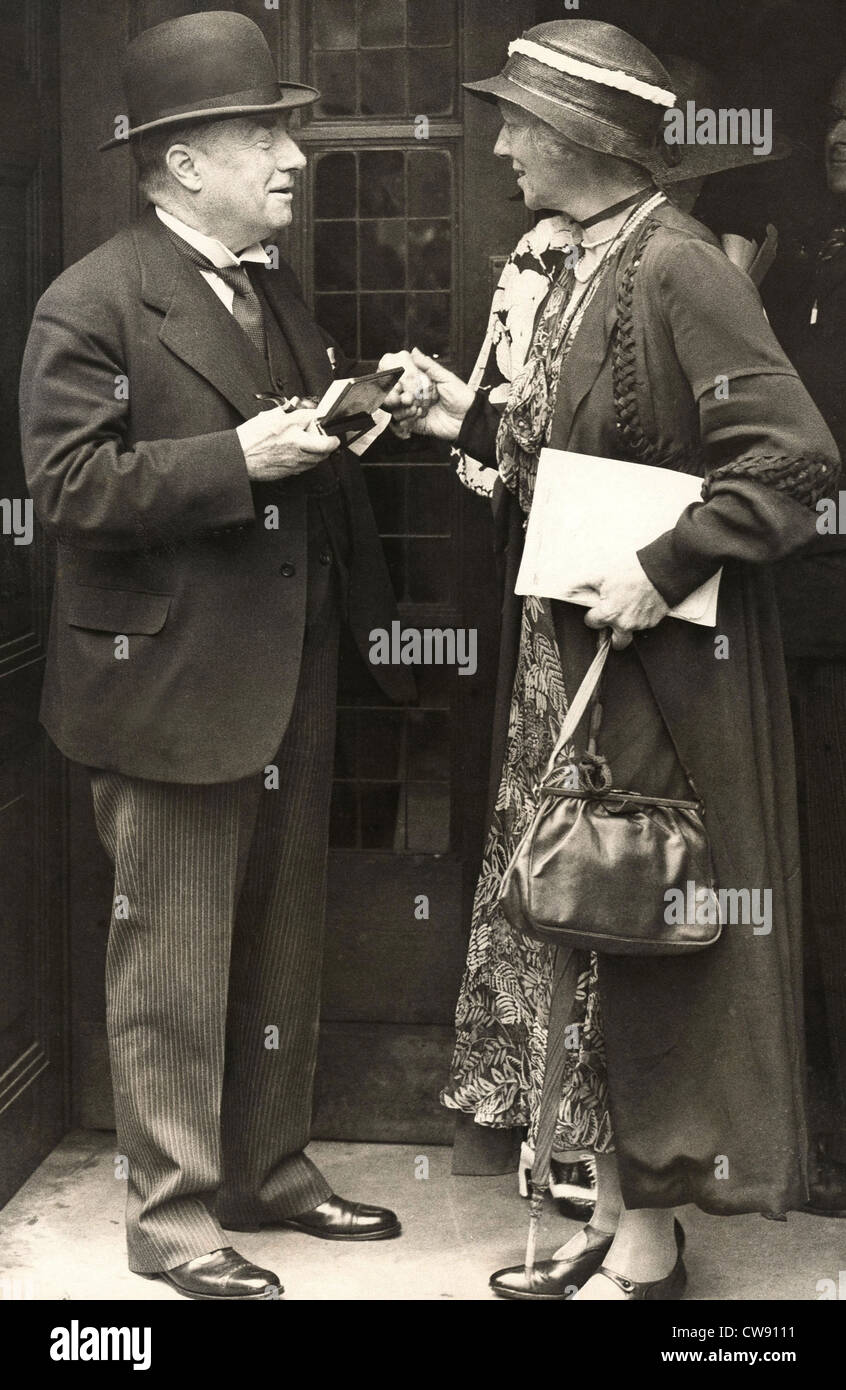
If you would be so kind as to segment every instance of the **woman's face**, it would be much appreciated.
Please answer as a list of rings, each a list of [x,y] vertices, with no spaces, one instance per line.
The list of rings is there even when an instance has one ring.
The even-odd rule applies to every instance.
[[[548,139],[545,126],[521,108],[509,102],[499,101],[503,125],[494,148],[495,155],[511,161],[527,207],[531,210],[547,209],[561,211],[567,208],[568,191],[572,192],[582,150],[562,135],[549,129]]]

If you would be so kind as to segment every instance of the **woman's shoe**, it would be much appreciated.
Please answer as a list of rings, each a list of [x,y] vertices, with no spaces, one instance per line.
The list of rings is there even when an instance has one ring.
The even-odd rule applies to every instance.
[[[499,1270],[491,1276],[490,1286],[497,1295],[504,1298],[543,1301],[562,1301],[570,1298],[593,1274],[597,1273],[614,1240],[614,1234],[603,1233],[588,1225],[583,1228],[586,1238],[585,1248],[580,1254],[570,1259],[541,1261],[536,1263],[531,1271],[520,1265]]]
[[[597,1272],[617,1285],[628,1301],[664,1301],[677,1300],[681,1298],[687,1283],[687,1275],[683,1260],[683,1252],[685,1244],[685,1233],[680,1223],[675,1219],[674,1224],[677,1252],[677,1261],[669,1274],[660,1280],[648,1282],[638,1282],[628,1279],[603,1265]]]
[[[646,1300],[657,1301],[677,1300],[681,1298],[687,1283],[687,1273],[680,1254],[672,1271],[661,1280],[649,1282],[637,1282],[627,1279],[603,1265],[596,1273],[609,1279],[619,1287],[628,1301]]]

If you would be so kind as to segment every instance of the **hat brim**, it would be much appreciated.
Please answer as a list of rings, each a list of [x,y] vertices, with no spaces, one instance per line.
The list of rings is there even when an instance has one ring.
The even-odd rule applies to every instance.
[[[756,154],[754,146],[737,144],[719,144],[704,146],[677,146],[682,152],[680,163],[671,166],[658,164],[654,171],[657,179],[663,184],[669,185],[743,167],[752,167],[787,158],[799,148],[795,142],[785,137],[774,137],[772,151],[766,154]]]
[[[130,128],[124,136],[113,138],[98,146],[100,152],[119,146],[127,145],[133,137],[171,125],[180,125],[196,121],[210,122],[219,119],[294,109],[310,105],[319,100],[322,93],[312,87],[293,83],[279,83],[280,96],[278,100],[270,103],[221,105],[204,107],[171,114]]]
[[[589,113],[563,102],[553,102],[512,82],[501,74],[491,78],[462,84],[470,93],[490,103],[502,100],[517,105],[535,115],[575,143],[592,150],[631,160],[652,171],[654,162],[653,155],[634,137],[629,137],[616,125],[603,119],[599,114]]]

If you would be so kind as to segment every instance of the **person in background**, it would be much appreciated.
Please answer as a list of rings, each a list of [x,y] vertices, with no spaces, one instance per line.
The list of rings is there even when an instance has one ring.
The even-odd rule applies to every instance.
[[[817,538],[800,554],[782,563],[776,572],[782,632],[787,660],[796,739],[804,899],[804,952],[811,1153],[808,1209],[821,1215],[846,1217],[846,509],[840,506],[833,533],[820,516]],[[832,432],[842,455],[846,455],[846,68],[832,90],[823,152],[832,216],[829,233],[816,248],[807,282],[798,284],[790,315],[780,324],[782,343]]]

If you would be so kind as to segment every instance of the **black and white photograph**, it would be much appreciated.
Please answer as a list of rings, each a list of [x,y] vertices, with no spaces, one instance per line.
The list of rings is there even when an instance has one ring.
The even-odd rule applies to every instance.
[[[570,1313],[575,1368],[589,1371],[597,1346],[652,1330],[642,1370],[686,1363],[803,1366],[802,1305],[846,1300],[846,468],[846,2],[827,0],[0,0],[0,1306],[6,1324],[42,1309],[38,1364],[59,1375],[73,1362],[164,1370],[156,1318],[179,1340],[183,1302],[366,1302],[665,1302],[659,1314]],[[246,1315],[265,1337],[281,1315]]]

